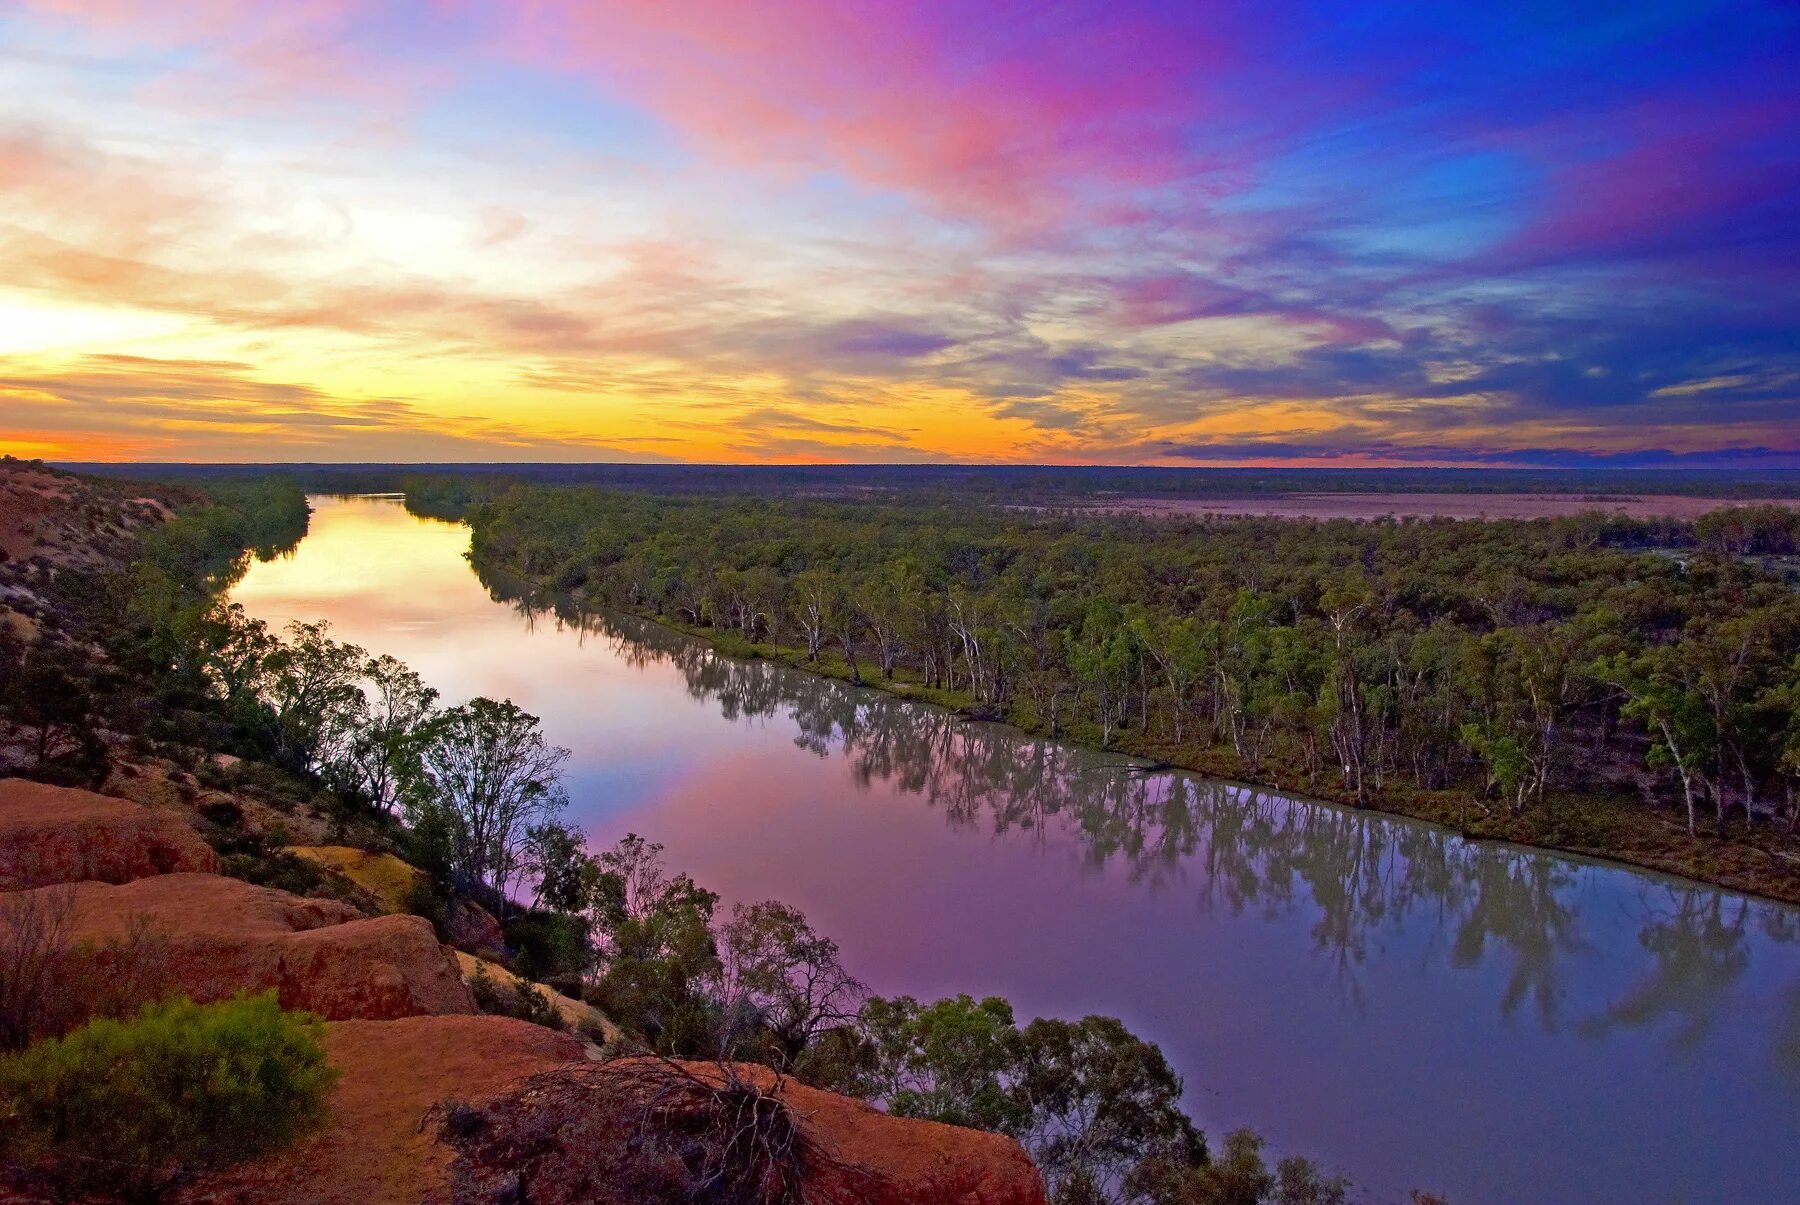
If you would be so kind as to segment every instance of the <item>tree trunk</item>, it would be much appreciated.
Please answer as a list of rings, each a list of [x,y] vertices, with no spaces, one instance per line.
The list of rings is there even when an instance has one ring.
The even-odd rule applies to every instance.
[[[1670,726],[1665,720],[1659,723],[1681,779],[1687,816],[1687,827],[1690,838],[1697,836],[1697,811],[1691,774],[1680,754]]]

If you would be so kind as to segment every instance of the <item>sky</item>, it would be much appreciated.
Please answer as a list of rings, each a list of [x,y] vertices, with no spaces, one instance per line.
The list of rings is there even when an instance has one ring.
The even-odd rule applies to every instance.
[[[0,450],[61,460],[506,460],[1800,467],[1800,8],[1789,0],[1571,0],[1485,4],[946,0],[919,4],[848,0],[279,0],[0,0]]]

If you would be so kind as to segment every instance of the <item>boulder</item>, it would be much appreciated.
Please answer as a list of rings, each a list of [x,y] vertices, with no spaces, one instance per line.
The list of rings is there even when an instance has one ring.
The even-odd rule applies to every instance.
[[[505,938],[500,922],[488,911],[472,901],[458,899],[452,901],[445,913],[445,931],[450,943],[462,950],[477,954],[504,952],[506,948]]]
[[[219,1205],[413,1205],[443,1191],[452,1151],[437,1141],[434,1127],[421,1127],[425,1114],[441,1101],[483,1098],[503,1091],[521,1078],[578,1060],[582,1044],[572,1037],[510,1018],[482,1016],[433,1016],[390,1021],[348,1021],[328,1024],[325,1042],[330,1061],[340,1071],[326,1131],[273,1159],[211,1178],[184,1194],[182,1200]]]
[[[165,971],[175,987],[199,1001],[219,1000],[241,991],[276,990],[284,1007],[309,1010],[328,1019],[383,1019],[428,1014],[472,1014],[477,1010],[456,961],[423,918],[399,915],[364,919],[342,902],[307,899],[216,875],[171,874],[115,886],[95,883],[41,890],[74,892],[74,937],[99,942],[124,937],[141,924],[168,946]]]
[[[0,780],[0,891],[24,890],[59,883],[94,881],[116,884],[177,872],[217,872],[217,856],[177,813],[79,790],[11,778]]]

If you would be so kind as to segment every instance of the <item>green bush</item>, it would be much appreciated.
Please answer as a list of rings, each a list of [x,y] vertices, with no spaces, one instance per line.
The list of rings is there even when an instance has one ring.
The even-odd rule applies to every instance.
[[[595,957],[585,917],[541,910],[517,913],[504,923],[503,929],[506,946],[515,953],[508,968],[521,977],[542,982],[559,977],[581,977],[594,967]]]
[[[269,1153],[323,1126],[336,1071],[328,1066],[320,1043],[322,1023],[309,1014],[283,1012],[273,992],[207,1005],[181,999],[147,1007],[132,1020],[96,1020],[62,1038],[46,1041],[0,1060],[0,1155],[13,1171],[61,1193],[111,1193],[131,1201],[155,1201],[174,1186],[202,1171],[228,1166]]]
[[[567,1023],[548,995],[528,982],[502,983],[490,975],[485,964],[479,962],[469,984],[479,1009],[486,1014],[512,1017],[559,1031],[567,1028]]]

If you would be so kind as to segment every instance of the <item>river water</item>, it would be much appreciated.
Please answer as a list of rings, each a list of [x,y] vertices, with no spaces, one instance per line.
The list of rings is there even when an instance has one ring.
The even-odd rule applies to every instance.
[[[1418,1186],[1463,1205],[1502,1202],[1775,1202],[1800,1200],[1800,911],[1658,875],[1513,847],[1470,843],[1432,826],[1140,766],[761,662],[734,662],[675,632],[625,616],[556,614],[476,578],[464,527],[410,516],[391,498],[315,499],[311,531],[291,556],[252,567],[233,597],[271,624],[328,618],[337,636],[408,661],[452,703],[479,694],[516,700],[570,750],[571,817],[598,848],[631,831],[666,844],[670,862],[732,901],[777,898],[799,907],[876,992],[930,998],[962,991],[1010,997],[1019,1016],[1113,1014],[1162,1046],[1187,1082],[1189,1107],[1212,1136],[1249,1124],[1282,1153],[1305,1153],[1356,1182],[1358,1200],[1397,1201]]]

